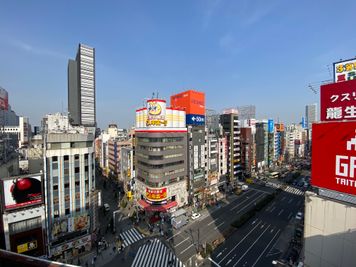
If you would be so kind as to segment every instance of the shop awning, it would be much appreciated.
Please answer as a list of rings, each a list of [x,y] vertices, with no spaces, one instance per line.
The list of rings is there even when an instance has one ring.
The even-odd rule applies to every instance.
[[[145,209],[150,206],[150,204],[146,202],[147,201],[141,199],[141,200],[138,201],[138,205],[143,209]]]
[[[147,207],[145,207],[145,210],[148,211],[166,212],[171,208],[176,206],[178,205],[176,201],[172,201],[168,203],[163,205],[150,205]]]

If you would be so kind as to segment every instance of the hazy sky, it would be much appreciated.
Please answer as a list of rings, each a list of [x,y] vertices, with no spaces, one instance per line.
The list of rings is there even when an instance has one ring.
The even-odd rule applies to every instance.
[[[67,59],[75,57],[79,41],[96,48],[96,73],[97,119],[99,127],[106,127],[109,122],[119,123],[119,127],[128,127],[133,124],[135,109],[142,105],[143,99],[158,91],[160,95],[168,100],[171,94],[190,89],[206,92],[207,107],[220,111],[225,108],[251,104],[256,105],[257,118],[272,118],[287,122],[299,122],[307,104],[318,102],[320,97],[307,88],[309,83],[315,84],[332,78],[332,63],[341,59],[353,58],[356,54],[355,46],[356,38],[354,22],[356,1],[348,0],[340,2],[326,0],[322,1],[248,0],[221,1],[217,0],[143,1],[32,1],[1,1],[0,15],[0,85],[8,90],[10,103],[17,114],[30,117],[31,125],[38,125],[44,114],[67,110]]]

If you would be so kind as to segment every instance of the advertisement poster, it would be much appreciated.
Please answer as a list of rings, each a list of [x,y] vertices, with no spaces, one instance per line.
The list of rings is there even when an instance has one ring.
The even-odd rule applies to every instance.
[[[148,200],[155,201],[161,201],[166,199],[167,197],[167,188],[156,189],[152,189],[146,188],[146,197]]]
[[[342,61],[335,63],[334,64],[334,82],[342,82],[356,79],[356,59],[352,59],[348,60]]]
[[[31,176],[27,177],[18,177],[16,178],[3,180],[3,184],[5,203],[5,209],[13,209],[27,206],[42,203],[42,181],[41,176]]]

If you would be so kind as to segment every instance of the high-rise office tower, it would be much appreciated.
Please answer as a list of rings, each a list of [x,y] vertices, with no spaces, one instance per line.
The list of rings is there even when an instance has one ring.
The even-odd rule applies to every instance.
[[[227,138],[228,155],[227,162],[227,178],[229,182],[233,185],[237,182],[238,178],[242,176],[241,155],[241,145],[240,138],[241,132],[239,127],[238,112],[236,109],[226,109],[220,117],[220,122],[223,128],[225,135]]]
[[[80,43],[75,60],[70,59],[68,63],[68,108],[70,123],[73,125],[96,126],[96,114],[95,91],[95,49]]]
[[[317,121],[317,105],[316,103],[314,104],[306,105],[305,115],[306,121],[306,125],[308,129],[311,129],[312,122],[313,123]]]

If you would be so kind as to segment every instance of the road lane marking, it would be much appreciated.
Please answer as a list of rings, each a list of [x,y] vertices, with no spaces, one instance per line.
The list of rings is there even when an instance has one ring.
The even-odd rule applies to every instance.
[[[183,250],[182,250],[180,254],[182,254],[186,251],[191,247],[194,245],[192,244],[186,248]]]
[[[287,202],[290,203],[294,200],[292,199],[291,199]]]
[[[284,210],[285,209],[281,209],[277,216],[280,216]]]
[[[212,221],[213,222],[208,223],[209,227],[212,223],[216,223],[214,222],[216,221],[221,218],[218,218]]]
[[[269,212],[271,212],[269,213],[273,212],[273,210],[277,207],[274,206]]]
[[[238,264],[243,257],[248,253],[257,242],[261,237],[268,229],[271,225],[269,225],[259,236],[254,242],[245,252],[233,266],[234,267]]]
[[[179,230],[179,232],[172,236],[167,239],[167,241],[168,241],[174,237],[180,234],[181,232]]]
[[[236,244],[232,250],[230,250],[230,251],[226,256],[225,254],[225,258],[224,256],[219,263],[220,264],[231,252],[245,240],[261,223],[260,221],[254,228],[252,228],[248,234],[244,236],[245,237],[241,240],[240,241],[237,245]]]
[[[280,229],[279,229],[271,240],[260,255],[251,267],[254,267],[257,263],[261,257],[265,252],[275,238],[278,234],[280,231]]]
[[[282,201],[284,201],[286,197],[285,195],[281,200]]]
[[[292,216],[294,214],[291,212],[288,217],[289,220]]]
[[[222,222],[222,223],[218,225],[214,228],[215,230],[219,228],[219,227],[225,223],[226,222]]]
[[[208,257],[209,260],[218,267],[222,267],[210,257]]]
[[[190,237],[188,237],[182,241],[174,246],[175,247],[176,247],[188,240]]]
[[[246,199],[238,204],[229,210],[232,211],[240,206],[246,202],[249,201],[249,198]],[[259,192],[255,192],[255,193],[251,195],[251,197],[257,195],[258,193]]]

